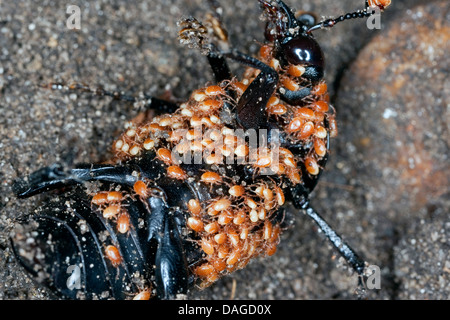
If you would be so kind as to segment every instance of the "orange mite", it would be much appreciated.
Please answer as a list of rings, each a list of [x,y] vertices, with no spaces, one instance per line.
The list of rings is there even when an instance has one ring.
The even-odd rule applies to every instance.
[[[189,217],[187,220],[187,225],[193,230],[197,232],[200,232],[204,230],[204,225],[201,219],[193,217]]]
[[[245,192],[245,188],[243,186],[239,185],[235,185],[231,187],[230,187],[229,191],[228,191],[231,196],[238,197],[242,196]]]
[[[305,71],[305,68],[303,66],[299,65],[290,65],[288,68],[287,72],[291,75],[295,77],[299,77],[302,76]]]
[[[327,84],[325,82],[321,82],[315,86],[311,92],[313,94],[319,96],[325,94],[327,91]]]
[[[167,169],[167,173],[169,177],[180,180],[183,180],[187,178],[187,175],[183,169],[178,166],[174,166],[169,166]]]
[[[228,257],[226,261],[226,264],[229,265],[233,265],[239,261],[241,255],[240,250],[236,248]]]
[[[218,232],[219,228],[219,224],[216,222],[212,222],[208,224],[204,227],[204,229],[205,231],[210,234],[214,234]]]
[[[323,140],[319,139],[315,138],[317,139],[314,139],[314,149],[317,155],[321,157],[325,156],[327,152],[327,149],[326,144]]]
[[[221,101],[213,99],[206,99],[203,101],[199,102],[199,106],[202,111],[208,112],[216,110],[221,107],[223,103]]]
[[[220,244],[224,244],[227,239],[227,235],[224,233],[219,233],[214,236],[214,240],[217,244],[222,245]]]
[[[277,186],[276,188],[275,186],[275,195],[278,205],[280,206],[284,205],[285,201],[285,197],[283,192],[281,188]]]
[[[118,205],[111,205],[109,206],[103,210],[103,217],[106,219],[110,219],[115,217],[120,213],[121,209],[122,208]]]
[[[260,48],[259,53],[262,59],[268,59],[272,57],[271,55],[272,53],[272,47],[268,45],[262,45]]]
[[[213,242],[204,238],[201,242],[201,247],[204,252],[208,255],[212,255],[213,254],[215,250]]]
[[[378,7],[383,10],[391,4],[391,0],[368,0],[367,3],[369,7]]]
[[[140,292],[133,297],[133,300],[149,300],[151,297],[151,293],[148,289],[144,289],[144,290]]]
[[[99,206],[113,202],[119,202],[123,200],[123,195],[121,192],[117,191],[111,191],[107,192],[101,192],[94,195],[91,201],[94,204]]]
[[[217,85],[213,85],[208,87],[205,89],[205,94],[209,96],[225,95],[225,90],[219,86]]]
[[[298,131],[297,136],[298,139],[306,139],[311,136],[314,132],[314,124],[312,121],[308,121],[308,122],[303,123]]]
[[[326,129],[322,126],[318,125],[320,126],[316,126],[314,134],[317,138],[324,139],[327,137],[328,133]]]
[[[200,200],[194,199],[190,199],[187,204],[189,212],[193,215],[196,216],[200,214],[202,209],[201,205],[199,201]]]
[[[103,192],[102,193],[98,193],[94,195],[91,201],[94,204],[99,206],[107,203],[107,194]]]
[[[230,200],[226,199],[225,197],[214,202],[212,206],[215,211],[223,211],[228,209],[231,205],[231,204]]]
[[[299,84],[295,81],[289,78],[285,78],[281,80],[281,82],[286,89],[293,91],[297,91],[299,88]]]
[[[328,119],[330,132],[330,137],[336,137],[338,134],[338,130],[336,120],[334,117],[331,117]]]
[[[272,163],[272,159],[271,155],[262,155],[258,157],[253,165],[258,168],[264,168],[269,167]]]
[[[105,249],[105,254],[106,258],[110,260],[111,264],[115,267],[117,267],[121,262],[122,264],[122,256],[121,256],[119,251],[116,247],[112,245],[108,245]]]
[[[218,272],[220,272],[226,269],[226,265],[227,266],[224,260],[220,259],[216,259],[212,261],[212,262],[214,269]]]
[[[130,218],[128,214],[126,213],[121,213],[118,218],[116,224],[117,222],[117,230],[118,232],[123,234],[127,233],[130,229]]]
[[[201,177],[201,181],[202,181],[209,184],[216,184],[221,182],[222,180],[222,178],[218,173],[209,171],[204,173],[203,173]]]
[[[287,129],[287,132],[294,132],[299,131],[303,123],[303,119],[299,117],[294,117],[288,125],[286,129]]]
[[[304,163],[307,171],[312,175],[317,175],[319,172],[319,167],[316,160],[314,158],[310,157],[309,157],[305,159]]]
[[[107,201],[110,202],[119,202],[123,200],[123,196],[121,192],[117,191],[111,191],[107,193]]]
[[[215,269],[214,268],[211,264],[205,263],[196,268],[194,271],[197,275],[203,278],[206,278],[215,273]]]
[[[305,120],[314,120],[315,117],[314,112],[314,111],[308,108],[304,107],[300,108],[295,111],[295,116],[298,117],[302,118]]]
[[[233,219],[233,223],[237,225],[239,225],[243,224],[246,220],[246,213],[242,211],[240,212],[238,212]]]
[[[224,213],[219,214],[217,221],[220,225],[226,225],[232,221],[233,220],[233,216],[227,211],[222,212]]]
[[[247,85],[246,85],[241,82],[235,82],[233,85],[234,88],[238,94],[242,95],[245,91],[247,89]]]
[[[139,180],[135,182],[133,188],[136,193],[137,194],[142,198],[147,198],[148,196],[149,195],[147,186],[145,182],[141,180]]]
[[[172,155],[171,151],[165,148],[159,148],[156,153],[157,157],[167,165],[173,164],[172,163]]]
[[[315,111],[319,112],[323,112],[323,113],[328,111],[329,109],[329,105],[326,101],[320,100],[321,101],[317,101],[311,104],[310,107]]]
[[[267,112],[271,115],[278,116],[283,115],[287,112],[287,108],[284,105],[280,104],[275,104],[277,105],[269,106],[267,108]]]
[[[287,174],[289,178],[293,184],[298,184],[302,181],[301,180],[300,170],[296,168],[288,168],[287,170]]]

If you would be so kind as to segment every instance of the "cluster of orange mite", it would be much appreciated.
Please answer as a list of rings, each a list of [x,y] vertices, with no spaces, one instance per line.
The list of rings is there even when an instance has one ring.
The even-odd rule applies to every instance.
[[[210,201],[204,208],[197,199],[192,199],[187,203],[190,215],[187,221],[188,227],[194,231],[200,239],[199,244],[205,255],[205,262],[195,268],[194,273],[203,279],[202,287],[209,285],[222,275],[244,267],[251,259],[263,253],[270,255],[274,254],[279,241],[280,227],[279,223],[272,223],[271,219],[278,208],[284,204],[285,200],[283,192],[275,183],[258,182],[251,186],[230,185],[226,196]]]
[[[277,95],[273,95],[269,100],[266,107],[268,115],[276,118],[285,131],[294,143],[301,141],[304,144],[311,142],[313,147],[304,159],[295,159],[303,162],[308,173],[312,175],[317,175],[319,171],[318,161],[324,157],[327,153],[327,137],[335,137],[337,134],[337,129],[334,110],[329,103],[329,97],[326,83],[322,81],[312,87],[309,81],[303,79],[302,76],[305,71],[305,66],[290,64],[287,68],[282,68],[279,61],[273,57],[273,48],[269,45],[263,45],[260,49],[260,59],[278,72],[280,90],[284,90],[297,91],[307,87],[311,89],[311,94],[305,98],[301,106],[291,105],[281,101]]]
[[[285,181],[293,185],[302,183],[302,174],[317,175],[320,170],[318,162],[327,154],[327,139],[336,135],[337,131],[333,110],[329,103],[326,83],[322,81],[313,86],[302,77],[305,67],[293,64],[283,69],[273,53],[271,45],[262,45],[259,59],[275,69],[279,75],[278,89],[295,91],[307,87],[311,89],[311,94],[305,98],[301,106],[291,105],[281,100],[276,90],[266,105],[267,117],[273,117],[292,142],[311,146],[306,158],[300,158],[285,148],[280,148],[276,154],[268,147],[256,156],[251,164],[258,170],[270,167],[279,178],[277,183],[269,178],[250,185],[231,184],[219,171],[227,159],[249,159],[251,151],[247,142],[235,134],[233,129],[222,122],[220,114],[225,103],[235,108],[236,102],[260,71],[250,68],[245,72],[243,81],[231,80],[194,91],[187,102],[182,104],[175,113],[157,116],[146,122],[130,122],[121,137],[113,143],[116,162],[122,162],[152,151],[165,168],[168,177],[182,181],[197,182],[227,190],[227,194],[203,204],[193,197],[187,205],[189,213],[187,224],[205,255],[203,261],[192,270],[202,281],[202,286],[209,285],[222,275],[243,267],[253,258],[261,254],[273,255],[279,242],[280,226],[273,217],[275,212],[284,204],[284,195],[281,186]],[[115,219],[118,233],[127,233],[130,227],[129,217],[120,202],[127,196],[118,191],[96,193],[91,201],[98,206],[106,219]],[[183,168],[182,155],[201,153],[203,161],[214,169],[204,172],[199,176],[190,176]],[[112,264],[118,264],[122,262],[118,249],[111,245],[106,248],[105,254]],[[134,193],[141,197],[148,196],[146,183],[138,180],[134,187]],[[306,173],[300,170],[299,163],[303,163]],[[236,94],[234,98],[229,95],[230,90]]]
[[[104,219],[114,221],[117,233],[128,235],[128,233],[132,227],[129,215],[123,202],[130,194],[119,191],[112,190],[110,191],[103,191],[95,193],[92,197],[91,204],[100,212]],[[111,244],[104,247],[104,255],[110,262],[113,267],[119,266],[123,261],[119,248],[113,244]],[[147,198],[149,195],[147,184],[143,181],[139,180],[134,185],[134,194],[139,197],[143,198]],[[135,295],[133,299],[138,300],[148,300],[151,296],[150,288],[144,287],[139,293]]]
[[[95,205],[97,209],[101,211],[103,218],[114,221],[116,224],[116,232],[123,234],[127,234],[130,229],[130,218],[122,203],[126,196],[121,191],[105,191],[103,192],[99,192],[94,195],[91,200],[91,204]],[[118,248],[113,245],[108,245],[105,249],[105,255],[111,262],[113,266],[118,266],[122,262],[122,258],[118,249]]]

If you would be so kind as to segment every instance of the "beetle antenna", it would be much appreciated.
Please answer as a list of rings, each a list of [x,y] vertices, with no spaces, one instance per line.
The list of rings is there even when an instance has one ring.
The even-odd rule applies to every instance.
[[[345,20],[349,20],[354,19],[368,17],[376,13],[375,8],[380,8],[378,9],[383,10],[391,4],[391,0],[365,0],[365,9],[356,11],[349,13],[344,14],[336,18],[331,18],[324,20],[309,28],[306,32],[309,33],[318,29],[329,28],[333,27],[336,24]]]

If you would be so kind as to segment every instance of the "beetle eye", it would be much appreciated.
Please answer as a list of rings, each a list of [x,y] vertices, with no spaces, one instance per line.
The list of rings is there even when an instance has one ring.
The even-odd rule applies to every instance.
[[[296,65],[309,65],[324,68],[324,60],[323,53],[318,43],[311,37],[304,35],[300,35],[289,40],[281,44],[281,53],[287,61],[288,63]]]
[[[317,20],[317,18],[315,14],[310,12],[305,12],[303,13],[297,17],[297,21],[301,24],[309,28],[315,25]]]

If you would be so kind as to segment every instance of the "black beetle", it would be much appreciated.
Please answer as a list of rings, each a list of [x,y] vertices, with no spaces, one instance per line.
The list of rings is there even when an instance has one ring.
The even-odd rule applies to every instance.
[[[268,43],[262,46],[258,60],[235,50],[220,50],[217,45],[227,40],[218,17],[212,18],[212,26],[208,29],[193,18],[182,21],[180,35],[181,41],[197,45],[205,52],[218,84],[196,90],[186,102],[180,105],[152,97],[145,97],[146,107],[155,111],[158,116],[133,123],[113,145],[115,157],[106,164],[83,164],[69,170],[57,164],[39,170],[13,184],[13,190],[20,199],[53,190],[60,193],[58,197],[47,199],[46,203],[31,214],[18,218],[24,227],[16,231],[12,246],[18,260],[37,280],[45,284],[59,297],[75,299],[111,298],[122,299],[129,297],[171,299],[184,295],[195,285],[207,286],[220,277],[244,266],[254,257],[275,252],[284,221],[284,203],[289,202],[312,218],[337,250],[360,276],[364,275],[365,263],[341,238],[309,204],[308,196],[316,185],[327,159],[329,138],[336,134],[334,110],[329,104],[324,76],[324,57],[319,45],[311,34],[314,30],[330,27],[343,20],[370,16],[373,12],[366,1],[366,9],[317,23],[311,14],[296,16],[284,2],[259,0],[267,18],[266,36]],[[88,91],[131,102],[139,102],[136,98],[79,84],[67,85],[55,82],[49,88]],[[227,58],[247,66],[243,81],[233,77],[227,63]],[[256,143],[251,139],[254,132],[257,136]]]

